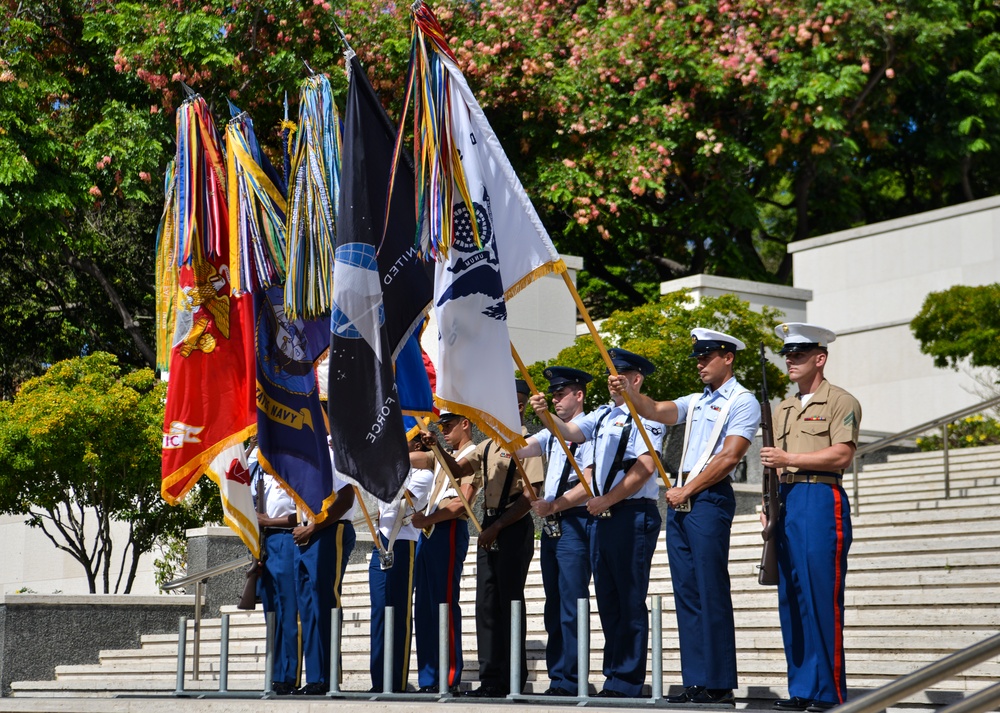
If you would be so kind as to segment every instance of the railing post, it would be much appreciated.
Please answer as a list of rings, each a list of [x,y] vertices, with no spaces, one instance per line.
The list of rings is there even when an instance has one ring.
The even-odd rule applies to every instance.
[[[188,617],[183,616],[179,618],[178,635],[177,666],[175,695],[180,695],[184,693],[185,660],[186,658],[186,643],[187,625]]]
[[[449,671],[449,656],[448,637],[450,625],[450,608],[448,602],[443,602],[439,604],[439,619],[438,664],[439,694],[443,696],[448,693],[449,685],[448,675]]]
[[[193,639],[193,654],[192,681],[199,681],[200,639],[201,604],[204,580],[199,580],[195,585],[195,609]]]
[[[272,611],[265,613],[265,661],[264,694],[270,694],[273,688],[273,674],[275,651],[276,613]]]
[[[394,606],[386,606],[384,610],[384,632],[383,655],[383,693],[391,693],[393,690],[394,660]]]
[[[852,460],[852,490],[853,512],[854,516],[860,514],[859,484],[857,461],[856,455]]]
[[[510,654],[509,689],[511,695],[519,695],[521,691],[521,636],[522,604],[521,600],[511,600]]]
[[[654,702],[662,697],[663,675],[662,619],[662,595],[653,595],[652,600],[653,605],[652,614],[652,669],[652,676],[651,697]]]
[[[589,598],[579,598],[577,604],[577,633],[578,685],[578,698],[587,698],[589,694],[590,650],[590,629]]]
[[[945,499],[950,499],[950,471],[949,452],[948,423],[942,425],[943,461],[943,476]]]
[[[334,607],[331,611],[331,627],[330,668],[329,693],[340,693],[340,686],[341,674],[340,667],[342,643],[342,609]]]
[[[219,693],[226,693],[228,690],[228,665],[230,616],[228,613],[221,616],[220,644],[219,681]]]

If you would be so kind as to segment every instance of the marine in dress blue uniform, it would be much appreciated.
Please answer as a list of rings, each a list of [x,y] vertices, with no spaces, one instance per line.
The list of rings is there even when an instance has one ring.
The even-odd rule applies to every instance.
[[[420,532],[408,519],[412,512],[409,501],[418,509],[426,506],[434,476],[433,471],[414,463],[414,456],[424,455],[413,451],[419,447],[419,438],[413,438],[411,442],[411,470],[404,485],[410,501],[402,495],[392,503],[379,503],[378,522],[378,534],[384,548],[393,555],[393,565],[387,569],[382,569],[378,548],[373,546],[369,570],[369,585],[371,601],[371,649],[370,662],[372,687],[374,691],[384,691],[385,619],[385,608],[392,605],[394,614],[392,679],[391,692],[405,692],[409,673],[412,621],[415,554]]]
[[[546,632],[546,664],[551,684],[544,694],[556,696],[576,696],[578,684],[577,635],[577,600],[588,598],[592,571],[590,545],[593,518],[584,506],[580,505],[548,517],[541,537],[540,560],[544,593],[544,625]],[[527,439],[528,448],[522,450],[525,455],[545,454],[547,466],[542,498],[550,503],[580,482],[557,437],[548,429],[543,429]],[[556,413],[563,421],[571,421],[584,415],[583,407],[586,385],[593,379],[589,373],[569,367],[554,366],[544,369]],[[581,444],[570,442],[569,447],[575,458],[580,454]]]
[[[655,502],[659,485],[653,476],[656,456],[649,453],[638,429],[646,428],[655,449],[659,448],[664,432],[663,424],[644,420],[641,425],[634,422],[620,396],[616,396],[613,405],[605,406],[564,426],[569,428],[563,433],[573,440],[593,440],[593,446],[585,463],[585,476],[591,480],[594,497],[587,502],[587,510],[595,516],[592,532],[592,566],[598,610],[605,636],[603,667],[605,682],[597,697],[636,697],[641,695],[645,679],[648,642],[648,611],[646,603],[652,558],[662,521]],[[608,351],[617,370],[638,389],[645,377],[655,370],[654,364],[638,355],[619,348]],[[582,484],[549,504],[557,513],[587,500]],[[535,511],[547,515],[550,508],[539,504]]]
[[[466,513],[445,472],[438,465],[427,507],[413,516],[413,526],[422,529],[433,527],[429,536],[424,532],[419,539],[415,557],[415,592],[414,609],[419,691],[435,694],[438,690],[438,637],[439,603],[448,603],[450,615],[447,682],[449,688],[458,690],[464,665],[462,646],[461,608],[459,602],[461,575],[470,540]],[[455,413],[442,413],[438,424],[457,459],[469,455],[475,448],[470,436],[471,427],[467,419]],[[481,477],[477,474],[458,481],[471,503],[481,483]]]
[[[296,521],[296,508],[293,498],[281,488],[276,479],[265,472],[257,459],[257,450],[255,447],[249,458],[250,470],[254,479],[253,492],[257,493],[256,480],[262,479],[265,512],[256,514],[263,534],[265,555],[263,575],[257,581],[264,612],[275,612],[274,652],[272,672],[272,690],[279,695],[291,694],[300,683],[298,613],[294,569],[295,547],[291,533]]]
[[[760,423],[760,408],[754,395],[738,384],[731,371],[736,352],[746,347],[740,340],[720,332],[696,327],[692,332],[693,350],[691,357],[697,359],[699,375],[706,385],[705,390],[674,401],[656,402],[640,395],[633,400],[641,416],[656,418],[669,425],[686,423],[680,482],[666,493],[668,509],[666,539],[678,623],[683,693],[666,697],[670,703],[735,704],[733,689],[737,687],[735,629],[728,566],[731,525],[735,512],[735,498],[731,483],[732,471],[745,454]]]
[[[777,326],[776,333],[785,340],[781,353],[799,393],[783,401],[773,416],[775,447],[761,450],[762,463],[779,469],[782,514],[777,527],[779,613],[787,663],[789,698],[775,701],[775,710],[820,712],[844,702],[847,696],[843,642],[844,594],[848,552],[852,539],[850,504],[841,483],[844,468],[851,462],[857,446],[861,409],[855,397],[824,379],[828,344],[837,338],[830,329],[803,323],[788,323]]]
[[[293,538],[296,544],[294,561],[297,600],[301,625],[303,655],[307,683],[295,692],[301,695],[322,695],[328,692],[331,655],[331,608],[341,608],[342,581],[356,538],[352,521],[354,512],[354,489],[338,478],[335,469],[333,484],[338,497],[327,511],[327,516],[322,522],[302,524],[293,530]]]

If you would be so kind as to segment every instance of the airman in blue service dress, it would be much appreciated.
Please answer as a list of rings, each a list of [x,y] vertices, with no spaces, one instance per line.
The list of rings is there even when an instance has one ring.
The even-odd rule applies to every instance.
[[[686,423],[680,479],[666,494],[668,506],[666,538],[678,626],[684,692],[666,697],[667,702],[734,705],[733,689],[737,686],[735,631],[728,566],[731,525],[735,512],[735,498],[731,483],[732,472],[745,454],[760,424],[760,408],[754,395],[738,384],[732,373],[735,353],[745,347],[741,340],[713,330],[697,328],[692,331],[693,353],[705,390],[674,401],[656,402],[627,388],[639,415],[671,425]],[[608,384],[613,393],[627,385],[612,376]]]
[[[852,535],[849,499],[841,483],[844,469],[852,460],[858,441],[861,408],[855,397],[823,378],[828,344],[836,338],[832,331],[810,324],[788,323],[777,326],[776,333],[785,340],[781,353],[799,393],[781,402],[773,417],[775,448],[762,449],[762,462],[779,470],[782,513],[777,529],[779,612],[787,664],[789,698],[776,701],[774,707],[779,710],[819,713],[844,702],[847,696],[843,639],[845,578]]]
[[[591,480],[594,497],[587,501],[587,509],[595,518],[592,530],[592,566],[598,610],[605,636],[603,667],[605,682],[597,697],[636,697],[641,695],[645,679],[648,643],[648,611],[646,603],[652,558],[662,522],[656,503],[659,482],[654,478],[656,454],[649,453],[638,428],[646,428],[655,449],[659,449],[664,432],[662,424],[650,421],[635,424],[620,396],[616,396],[613,405],[602,407],[568,424],[568,431],[560,431],[576,440],[593,440],[593,447],[585,461],[585,476]],[[617,370],[640,388],[643,379],[654,371],[654,365],[645,358],[622,349],[610,349],[609,354]],[[587,499],[583,486],[579,485],[547,505],[539,504],[535,512],[546,515],[579,505]]]
[[[540,557],[544,595],[544,625],[547,636],[546,647],[546,663],[551,686],[544,693],[555,696],[575,696],[578,689],[577,630],[577,600],[588,598],[592,571],[590,547],[593,518],[583,504],[547,517],[541,538]],[[569,367],[553,366],[544,370],[557,414],[565,421],[571,421],[584,415],[583,402],[586,386],[593,378],[589,373]],[[559,437],[544,429],[527,439],[529,444],[536,443],[539,452],[545,454],[547,466],[542,498],[550,503],[576,486],[579,481],[574,469],[557,441]],[[575,458],[581,455],[582,444],[568,443]]]
[[[410,522],[411,508],[405,496],[401,495],[392,503],[379,503],[378,520],[378,533],[384,548],[392,554],[393,562],[391,568],[383,569],[377,548],[373,547],[369,570],[369,583],[371,602],[371,649],[370,662],[373,691],[384,691],[385,619],[385,608],[392,605],[394,614],[392,681],[390,691],[405,692],[409,671],[412,622],[415,554],[420,532]],[[413,449],[419,448],[419,437],[411,439],[411,469],[404,486],[415,508],[425,507],[434,479],[433,471],[414,464]]]

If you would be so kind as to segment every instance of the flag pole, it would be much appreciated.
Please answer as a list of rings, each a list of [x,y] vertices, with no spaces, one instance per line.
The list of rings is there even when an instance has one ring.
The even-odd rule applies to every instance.
[[[381,562],[388,562],[388,553],[382,543],[363,498],[361,489],[356,485],[352,485],[355,495],[356,502],[360,505],[362,512],[367,523],[375,545],[378,551]]]
[[[568,461],[572,466],[580,482],[583,486],[589,497],[593,497],[594,493],[585,478],[574,456],[568,446],[559,429],[556,425],[551,413],[546,409],[540,416],[546,426],[557,440],[562,448]],[[511,341],[511,351],[516,364],[521,375],[532,392],[541,394]]]
[[[415,515],[418,511],[410,495],[409,491],[404,490],[404,495],[405,499]],[[434,525],[430,525],[429,527],[421,529],[426,537],[430,537],[434,529]]]
[[[611,375],[615,376],[619,375],[601,338],[598,331],[566,270],[561,275],[571,294],[604,360]],[[667,489],[673,487],[656,450],[653,446],[650,437],[642,423],[628,394],[624,391],[622,395],[630,413],[635,422],[641,426],[638,430],[649,452],[653,457],[654,463],[660,477]]]
[[[441,453],[440,445],[435,437],[433,444],[429,444],[434,455],[443,470],[446,474],[450,481],[465,509],[477,530],[480,534],[483,529],[468,500],[462,492],[459,482]]]

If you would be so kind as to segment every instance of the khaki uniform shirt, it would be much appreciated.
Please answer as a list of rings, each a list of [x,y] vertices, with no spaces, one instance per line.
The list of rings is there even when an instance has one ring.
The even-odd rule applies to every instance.
[[[523,478],[513,463],[510,454],[490,439],[479,443],[473,453],[464,458],[482,478],[484,485],[484,508],[505,508],[510,500],[520,495],[524,487]],[[544,469],[541,457],[522,458],[521,463],[532,484],[536,486],[544,481]],[[506,480],[509,466],[514,468],[510,488],[506,494],[502,492]]]
[[[811,453],[839,443],[851,443],[857,445],[861,415],[861,408],[858,401],[848,392],[824,379],[803,408],[800,397],[795,396],[782,401],[773,417],[775,445],[788,453]],[[799,472],[800,468],[786,468],[789,473]],[[843,475],[842,470],[836,472]]]

